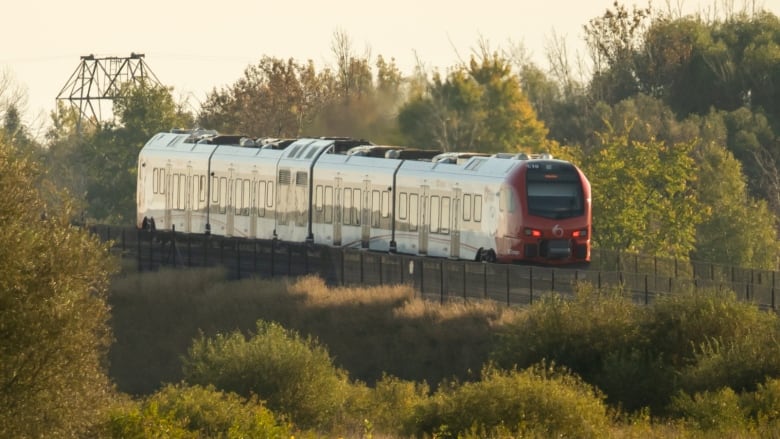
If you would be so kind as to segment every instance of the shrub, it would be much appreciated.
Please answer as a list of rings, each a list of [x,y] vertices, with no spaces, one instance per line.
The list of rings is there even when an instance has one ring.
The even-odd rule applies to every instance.
[[[427,384],[403,380],[390,376],[383,376],[381,380],[377,381],[374,387],[369,394],[370,402],[366,417],[378,431],[406,436],[411,435],[415,430],[417,411],[428,401],[429,388]]]
[[[431,434],[440,437],[456,437],[467,434],[485,437],[508,432],[521,436],[568,437],[606,437],[609,421],[603,398],[594,388],[565,370],[541,365],[521,371],[501,371],[489,366],[484,369],[481,382],[443,385],[419,411],[418,434]]]
[[[649,316],[642,330],[647,336],[648,345],[657,352],[662,353],[671,364],[678,368],[690,365],[696,361],[696,349],[711,340],[719,340],[727,343],[733,340],[738,340],[746,336],[777,333],[777,317],[759,310],[755,305],[737,300],[735,294],[731,291],[712,289],[699,289],[661,297],[649,310]]]
[[[558,295],[552,295],[532,305],[526,313],[519,315],[518,319],[505,325],[499,332],[495,350],[491,353],[491,359],[497,364],[505,368],[517,367],[524,368],[546,359],[567,367],[587,380],[600,370],[603,359],[607,354],[618,351],[626,351],[635,345],[640,337],[637,324],[639,309],[617,289],[599,292],[591,284],[579,284],[574,299],[567,299]]]
[[[749,423],[745,412],[740,405],[740,398],[731,388],[724,388],[717,391],[697,393],[692,396],[682,392],[674,396],[670,405],[670,412],[685,420],[691,428],[711,432],[729,433],[747,431]]]
[[[111,437],[126,438],[167,437],[190,438],[290,438],[290,430],[288,426],[279,422],[273,414],[254,398],[245,399],[233,393],[226,393],[215,390],[213,386],[201,387],[202,386],[169,385],[136,406],[113,411],[105,432]]]
[[[257,332],[248,339],[238,331],[227,335],[220,334],[212,339],[202,336],[194,341],[184,362],[184,374],[187,382],[204,385],[211,384],[222,390],[235,392],[246,397],[255,394],[265,401],[272,410],[289,415],[296,424],[305,428],[314,427],[329,428],[334,426],[333,422],[341,418],[343,407],[348,398],[349,386],[346,373],[335,367],[327,351],[312,338],[303,338],[293,331],[287,330],[275,323],[261,321],[257,321]]]

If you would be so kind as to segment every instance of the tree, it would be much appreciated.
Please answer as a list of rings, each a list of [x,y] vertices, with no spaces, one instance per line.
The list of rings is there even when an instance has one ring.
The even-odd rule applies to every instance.
[[[243,77],[233,85],[221,91],[213,91],[203,105],[198,119],[201,126],[223,132],[244,134],[249,136],[298,137],[311,126],[323,107],[332,100],[335,92],[335,79],[330,71],[317,72],[312,62],[300,63],[292,59],[285,60],[264,56],[257,64],[246,69]]]
[[[636,78],[636,54],[641,42],[641,38],[651,16],[651,8],[640,9],[635,6],[630,12],[616,0],[613,11],[609,9],[600,17],[594,18],[584,27],[586,43],[590,50],[595,71],[591,83],[591,92],[596,100],[603,100],[609,103],[615,103],[635,93],[639,90]]]
[[[699,147],[695,153],[698,166],[699,180],[696,186],[699,196],[709,215],[702,223],[697,226],[695,258],[711,262],[771,270],[776,269],[780,255],[780,243],[777,239],[776,218],[768,208],[766,202],[756,200],[748,195],[746,182],[741,170],[741,164],[723,147],[710,142]]]
[[[170,89],[143,83],[138,84],[128,83],[120,89],[120,96],[114,103],[114,112],[119,122],[111,122],[98,127],[93,134],[83,134],[77,141],[75,160],[69,164],[84,170],[88,213],[90,217],[105,223],[116,224],[132,224],[135,216],[135,199],[137,164],[138,153],[146,142],[156,133],[191,124],[191,116],[181,111],[172,98]]]
[[[700,204],[693,185],[696,180],[696,172],[693,160],[690,156],[694,143],[666,144],[654,139],[644,142],[629,140],[626,132],[630,132],[632,120],[621,131],[611,130],[598,134],[601,140],[599,147],[591,153],[582,166],[592,185],[593,203],[593,240],[599,247],[687,258],[695,245],[695,226],[702,221]]]
[[[111,395],[109,381],[105,372],[107,350],[110,343],[109,314],[106,298],[109,277],[114,265],[106,246],[85,230],[70,226],[70,213],[67,202],[62,209],[47,205],[35,182],[40,172],[28,159],[20,158],[9,143],[0,139],[0,221],[4,225],[0,240],[0,360],[0,437],[75,437],[83,433],[94,423]]]
[[[546,137],[547,131],[543,123],[539,121],[529,101],[522,91],[519,77],[512,73],[510,63],[497,54],[484,51],[479,59],[472,57],[468,66],[461,66],[451,71],[445,79],[436,71],[424,93],[413,97],[401,110],[398,117],[402,133],[409,139],[418,144],[435,146],[447,151],[512,152],[544,149],[547,143]]]

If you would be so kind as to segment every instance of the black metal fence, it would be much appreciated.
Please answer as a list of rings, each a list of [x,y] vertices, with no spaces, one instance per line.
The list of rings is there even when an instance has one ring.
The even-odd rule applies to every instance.
[[[200,267],[223,266],[237,279],[253,276],[268,277],[292,277],[315,273],[331,285],[354,285],[411,284],[421,297],[442,301],[487,299],[510,304],[529,304],[548,294],[572,294],[576,282],[587,281],[599,289],[620,285],[631,294],[636,302],[649,304],[657,297],[698,288],[732,289],[740,299],[751,302],[764,309],[776,310],[776,287],[780,277],[777,272],[698,262],[680,261],[670,258],[651,257],[607,250],[593,250],[590,269],[582,270],[521,265],[495,264],[414,256],[282,242],[273,240],[250,240],[239,238],[146,231],[129,228],[94,226],[90,229],[104,240],[112,242],[112,249],[128,260],[134,260],[139,271],[157,270],[163,267]]]

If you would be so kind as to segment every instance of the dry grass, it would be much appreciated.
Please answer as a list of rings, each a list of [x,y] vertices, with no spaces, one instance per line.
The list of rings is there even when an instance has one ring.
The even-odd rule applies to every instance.
[[[495,327],[519,311],[490,302],[455,302],[443,305],[414,297],[414,291],[407,285],[366,287],[332,287],[316,276],[270,280],[253,278],[236,281],[225,280],[225,273],[218,269],[189,269],[125,274],[114,281],[110,297],[116,341],[110,352],[111,373],[121,390],[135,394],[150,393],[166,382],[178,382],[181,378],[181,356],[186,354],[191,341],[200,333],[210,335],[240,330],[248,334],[253,330],[258,319],[277,322],[304,335],[311,335],[328,348],[336,364],[350,372],[352,378],[371,383],[386,373],[403,379],[426,382],[434,386],[445,379],[474,379],[489,355]]]

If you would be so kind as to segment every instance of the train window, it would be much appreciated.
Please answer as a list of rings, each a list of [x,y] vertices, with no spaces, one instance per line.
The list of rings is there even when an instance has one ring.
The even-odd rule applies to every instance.
[[[344,192],[343,221],[344,225],[348,225],[352,223],[352,191],[350,188],[346,188],[342,191]]]
[[[278,183],[281,185],[289,185],[291,180],[291,173],[289,169],[280,169],[279,172],[278,179]]]
[[[372,227],[378,228],[380,225],[380,217],[381,213],[380,210],[380,206],[381,198],[380,191],[374,189],[372,192],[371,214],[372,218],[371,223]]]
[[[417,231],[418,227],[419,211],[419,196],[416,194],[410,194],[409,199],[409,231]]]
[[[228,182],[226,177],[221,177],[219,180],[219,210],[222,214],[226,213],[228,201],[227,197],[228,193]]]
[[[440,200],[439,196],[431,196],[430,200],[430,229],[429,229],[431,233],[439,233],[440,229],[440,217],[441,211]]]
[[[470,221],[471,219],[472,202],[472,198],[470,194],[465,194],[463,200],[463,220],[466,221]]]
[[[504,187],[500,190],[499,197],[499,210],[503,212],[513,213],[516,209],[515,195],[513,190],[509,187]]]
[[[165,184],[166,180],[165,176],[166,172],[165,169],[161,168],[160,167],[158,176],[159,178],[158,189],[158,193],[161,194],[165,194]]]
[[[361,205],[362,205],[360,196],[361,196],[361,189],[353,189],[353,211],[354,209],[353,218],[353,225],[360,225],[360,219]]]
[[[186,191],[187,187],[187,176],[182,174],[179,179],[180,203],[179,208],[182,209],[186,209],[186,196],[188,195]]]
[[[445,234],[449,234],[450,222],[450,205],[451,201],[450,197],[442,197],[441,204],[441,224],[440,233]]]
[[[212,204],[216,204],[219,203],[219,178],[217,177],[212,177],[211,191],[211,200]]]
[[[243,201],[243,190],[242,179],[235,179],[235,186],[230,185],[233,191],[232,195],[234,202],[234,213],[237,215],[241,215],[241,209]]]
[[[270,208],[274,206],[274,184],[271,180],[268,183],[267,189],[266,206]]]
[[[200,176],[199,177],[199,199],[200,203],[204,203],[206,200],[206,177],[202,175]]]
[[[314,202],[314,206],[316,211],[322,211],[323,209],[323,186],[318,184],[315,188]]]
[[[178,174],[173,174],[171,198],[172,209],[179,209],[179,183]]]
[[[153,170],[152,183],[152,189],[154,194],[158,193],[159,181],[158,182],[159,176],[159,168],[154,168]]]
[[[474,213],[473,217],[475,222],[479,222],[481,221],[482,211],[482,196],[480,195],[475,195],[474,198]]]
[[[257,214],[260,218],[261,217],[265,216],[266,198],[266,181],[257,181],[257,196],[256,200]]]
[[[384,191],[382,192],[381,209],[381,213],[382,217],[386,218],[389,217],[390,212],[389,203],[389,195],[390,195],[388,191]]]
[[[333,187],[329,186],[326,186],[324,192],[325,214],[325,222],[329,224],[333,222]]]
[[[408,197],[407,193],[403,192],[399,194],[399,198],[398,215],[399,219],[403,220],[407,218],[408,204]]]
[[[241,206],[241,215],[245,216],[249,216],[250,200],[250,180],[246,179],[240,181],[242,187],[241,191],[242,195],[240,206]]]

